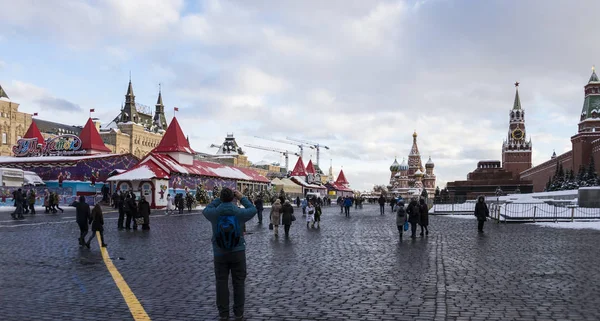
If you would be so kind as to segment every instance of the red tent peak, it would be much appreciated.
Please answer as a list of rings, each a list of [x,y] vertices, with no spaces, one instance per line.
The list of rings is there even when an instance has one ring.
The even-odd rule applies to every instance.
[[[316,171],[314,166],[311,159],[310,161],[309,159],[309,163],[307,165],[306,169],[306,173],[311,174],[316,174]]]
[[[306,173],[305,167],[303,161],[301,157],[299,157],[297,162],[292,172],[291,171],[291,176],[307,176],[307,171]]]
[[[88,153],[93,151],[96,152],[111,152],[111,150],[107,147],[105,145],[92,119],[90,117],[81,131],[79,137],[82,142],[81,149],[88,151]]]
[[[194,154],[194,152],[191,148],[188,141],[181,128],[178,122],[176,117],[174,117],[168,127],[158,146],[152,152],[183,152],[191,154]]]
[[[35,122],[33,120],[30,126],[25,134],[23,138],[38,138],[38,144],[40,144],[44,145],[45,143],[43,136],[40,131]]]
[[[337,179],[335,183],[336,184],[346,185],[349,184],[349,183],[345,177],[343,170],[340,170],[340,172]]]

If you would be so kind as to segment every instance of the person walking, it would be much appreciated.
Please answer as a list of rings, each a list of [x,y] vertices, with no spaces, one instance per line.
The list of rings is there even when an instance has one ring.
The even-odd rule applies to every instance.
[[[260,195],[255,198],[254,203],[255,206],[257,210],[258,222],[258,224],[262,224],[263,217],[262,214],[264,207],[262,196],[263,197],[261,193]]]
[[[421,231],[420,236],[424,236],[424,229],[425,231],[425,235],[428,235],[428,210],[429,210],[428,206],[423,198],[421,198],[420,201],[419,207],[420,219],[419,223],[421,227]]]
[[[148,201],[146,200],[145,196],[142,195],[138,207],[139,217],[140,215],[143,219],[142,230],[150,230],[149,221],[149,217],[151,212],[150,209],[150,205]]]
[[[337,200],[337,203],[340,208],[340,213],[344,213],[344,200],[340,195]]]
[[[297,208],[298,207],[300,207],[301,203],[301,201],[299,197],[300,196],[297,196],[296,201]]]
[[[29,205],[28,194],[29,194],[27,190],[23,190],[22,193],[22,203],[23,213],[25,214],[29,214]]]
[[[381,194],[378,200],[378,202],[380,206],[380,215],[384,215],[384,209],[386,201],[384,196]]]
[[[396,204],[396,201],[395,197],[392,196],[390,200],[389,204],[391,208],[391,212],[394,213],[394,208]]]
[[[53,204],[55,207],[54,213],[55,211],[56,213],[56,209],[60,210],[62,214],[63,212],[64,214],[64,210],[59,206],[60,200],[59,196],[57,192],[54,192],[53,195]]]
[[[125,212],[124,207],[125,209],[125,195],[121,192],[119,192],[117,196],[113,199],[115,199],[115,205],[118,210],[119,215],[118,216],[118,220],[117,222],[119,231],[124,229]]]
[[[136,225],[134,218],[135,200],[133,199],[131,194],[127,191],[126,194],[124,202],[123,209],[125,216],[125,230],[131,230],[131,225],[133,219],[134,228]]]
[[[399,240],[402,241],[404,228],[405,223],[407,218],[406,211],[404,207],[404,203],[401,201],[397,204],[396,209],[396,223],[399,234]]]
[[[100,204],[96,204],[91,212],[92,222],[92,234],[88,240],[85,245],[89,250],[91,241],[96,236],[96,232],[99,232],[100,236],[101,246],[106,247],[107,245],[104,240],[103,233],[104,229],[103,228],[104,223],[102,210]]]
[[[289,200],[285,200],[284,205],[282,207],[282,223],[284,226],[285,237],[288,238],[289,236],[289,232],[293,219],[292,220],[294,210]]]
[[[474,216],[475,215],[478,221],[478,232],[480,233],[484,233],[483,229],[485,221],[486,221],[489,216],[489,210],[486,203],[485,204],[485,200],[484,196],[479,196],[475,208]]]
[[[322,212],[322,208],[320,204],[317,204],[315,207],[315,213],[314,218],[315,222],[313,224],[313,228],[315,223],[318,224],[317,225],[317,228],[320,228],[320,220]]]
[[[177,202],[177,207],[179,211],[178,212],[179,214],[183,214],[184,210],[184,197],[182,193],[177,194],[178,197]]]
[[[312,202],[310,202],[307,207],[306,226],[308,229],[311,222],[314,229],[315,219],[315,208]]]
[[[245,242],[241,228],[242,224],[253,218],[257,211],[254,205],[238,191],[234,192],[228,188],[223,188],[219,198],[210,203],[203,211],[205,218],[211,222],[213,234],[212,243],[214,258],[214,267],[216,283],[216,304],[218,309],[220,320],[229,320],[229,276],[231,272],[234,299],[233,310],[236,321],[243,320],[245,300],[245,291],[246,267]],[[231,202],[237,198],[244,207],[244,209],[238,207]]]
[[[186,204],[189,214],[192,210],[193,202],[194,202],[194,198],[190,191],[186,195]]]
[[[84,246],[86,245],[85,238],[88,233],[89,229],[89,224],[92,220],[89,203],[88,205],[85,200],[85,196],[81,195],[79,198],[79,200],[75,206],[76,210],[76,222],[78,225],[80,230],[79,245]]]
[[[273,226],[274,234],[277,238],[278,234],[278,228],[280,224],[281,212],[282,207],[281,202],[278,198],[271,208],[270,219]]]
[[[348,218],[350,217],[350,209],[352,205],[352,200],[351,198],[347,196],[344,201],[345,216]]]
[[[174,209],[174,203],[173,198],[170,194],[167,194],[167,205],[165,214],[168,215],[172,213]]]
[[[407,210],[406,208],[406,212],[409,216],[408,219],[411,226],[411,238],[416,238],[417,225],[419,224],[420,216],[420,212],[419,205],[416,199],[417,198],[413,198],[409,204]]]
[[[304,198],[303,200],[302,198],[301,204],[303,215],[304,217],[306,214],[306,209],[308,205],[308,202],[306,198]]]
[[[15,211],[11,216],[15,219],[23,219],[23,196],[21,188],[19,188],[19,189],[13,192],[13,199],[16,207]]]
[[[28,195],[28,205],[31,212],[31,214],[36,214],[35,207],[36,197],[36,193],[34,189],[31,189]]]
[[[46,214],[50,213],[50,194],[48,190],[49,189],[45,189],[44,194],[44,202],[45,212]]]

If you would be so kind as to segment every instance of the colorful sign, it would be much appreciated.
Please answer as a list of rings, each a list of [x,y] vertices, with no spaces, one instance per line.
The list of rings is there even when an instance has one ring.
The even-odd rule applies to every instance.
[[[12,149],[13,153],[18,157],[45,156],[53,156],[86,154],[86,151],[81,149],[82,143],[81,139],[78,136],[67,134],[65,135],[61,135],[53,138],[49,138],[46,140],[44,145],[38,143],[38,138],[22,138],[18,140],[16,145]]]

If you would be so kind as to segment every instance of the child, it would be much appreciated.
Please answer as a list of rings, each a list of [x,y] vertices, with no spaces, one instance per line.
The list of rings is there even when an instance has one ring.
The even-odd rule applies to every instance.
[[[307,224],[307,228],[309,227],[309,223],[313,222],[312,223],[312,227],[314,228],[315,218],[315,209],[313,204],[312,202],[308,204],[307,211],[306,220]]]
[[[86,246],[89,250],[91,241],[95,236],[97,231],[100,233],[100,240],[103,248],[104,247],[108,246],[104,243],[103,230],[103,223],[104,225],[103,219],[103,215],[102,210],[99,204],[96,204],[93,209],[91,213],[91,217],[92,221],[91,220],[92,228],[92,234],[88,240],[86,244]]]
[[[396,222],[397,228],[399,232],[399,238],[401,242],[402,240],[403,233],[404,227],[404,225],[406,221],[406,211],[404,207],[404,203],[400,200],[397,205],[396,212]]]

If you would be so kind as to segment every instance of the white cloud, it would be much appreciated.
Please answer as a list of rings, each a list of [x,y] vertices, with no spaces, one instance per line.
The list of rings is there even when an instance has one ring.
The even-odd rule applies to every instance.
[[[0,28],[7,41],[16,42],[21,38],[51,49],[40,53],[41,66],[10,58],[10,72],[2,75],[7,79],[22,79],[6,91],[25,108],[38,109],[40,99],[58,96],[45,89],[31,85],[44,83],[60,69],[61,77],[52,88],[69,100],[69,90],[89,92],[89,101],[106,101],[106,89],[114,85],[114,77],[132,69],[138,97],[155,96],[156,83],[163,82],[164,104],[180,106],[183,129],[204,152],[209,144],[221,142],[226,132],[235,132],[242,144],[252,143],[252,135],[305,138],[331,146],[321,159],[333,158],[337,174],[341,165],[355,188],[363,189],[389,181],[388,169],[394,156],[407,157],[415,129],[424,161],[430,154],[435,162],[439,186],[454,179],[464,179],[480,159],[500,159],[502,142],[507,133],[508,113],[514,99],[514,82],[519,79],[521,100],[527,114],[527,132],[534,144],[533,163],[545,162],[554,148],[558,153],[570,147],[570,136],[575,133],[583,97],[581,88],[600,49],[588,21],[595,21],[600,2],[587,0],[567,4],[558,0],[524,2],[495,0],[474,4],[452,1],[268,1],[258,0],[250,2],[208,0],[188,3],[178,0],[80,2],[73,0],[35,3],[0,0]],[[64,56],[77,49],[77,68],[64,67]],[[82,73],[95,81],[75,86],[67,80],[80,78]],[[277,155],[255,151],[250,154],[257,159],[277,159]],[[121,105],[121,86],[110,103],[114,106]],[[14,44],[11,50],[26,57],[26,48]],[[577,16],[582,23],[572,24],[564,16]],[[47,118],[60,122],[60,112]],[[104,53],[103,62],[91,54]]]

